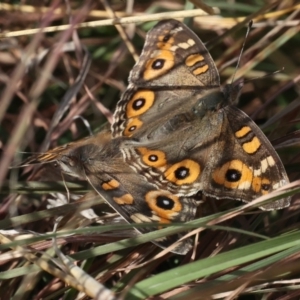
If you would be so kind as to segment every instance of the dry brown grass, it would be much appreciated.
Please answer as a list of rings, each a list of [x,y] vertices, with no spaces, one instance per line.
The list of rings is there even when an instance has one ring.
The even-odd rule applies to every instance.
[[[204,208],[205,218],[195,221],[194,227],[204,230],[194,251],[183,257],[170,254],[159,256],[160,249],[147,241],[153,240],[156,235],[136,236],[130,225],[118,225],[119,218],[92,192],[87,193],[88,186],[82,182],[67,183],[73,200],[78,193],[85,196],[78,201],[47,209],[47,200],[58,196],[49,196],[50,192],[60,192],[61,197],[66,194],[64,185],[57,182],[57,174],[50,173],[51,185],[40,182],[41,173],[27,169],[20,171],[8,167],[27,156],[88,135],[88,130],[82,121],[73,117],[81,115],[95,133],[105,123],[112,120],[112,113],[121,93],[125,90],[129,73],[141,50],[146,32],[155,24],[149,21],[175,17],[194,16],[186,21],[208,46],[220,72],[223,83],[231,79],[244,38],[245,26],[251,18],[255,22],[247,41],[243,57],[236,76],[248,79],[265,76],[284,67],[284,71],[268,77],[250,81],[244,87],[239,106],[262,127],[277,149],[285,165],[291,181],[299,180],[299,86],[300,62],[299,51],[300,5],[295,1],[277,1],[259,6],[251,1],[238,1],[233,4],[223,1],[213,2],[220,7],[213,10],[218,14],[201,16],[199,11],[192,10],[191,3],[160,1],[113,1],[110,8],[106,2],[51,1],[49,5],[27,3],[23,5],[0,4],[0,46],[0,71],[1,89],[0,112],[0,145],[3,153],[0,158],[1,218],[0,291],[0,299],[59,299],[64,296],[68,299],[112,299],[116,297],[128,299],[192,299],[299,299],[299,204],[297,193],[293,197],[292,206],[282,211],[267,213],[244,213],[240,210],[229,211],[236,203],[222,201],[212,202]],[[91,64],[82,86],[75,97],[74,82],[87,65],[85,47],[89,49]],[[94,226],[97,219],[88,220],[78,212],[91,206],[95,208],[103,225]],[[58,229],[57,246],[61,251],[56,251],[51,237],[55,218],[60,215],[64,216]],[[299,182],[294,182],[293,193],[297,192]],[[202,8],[202,1],[193,1],[198,7]],[[79,267],[73,270],[72,258]],[[7,229],[15,229],[12,236]],[[113,27],[113,23],[124,24]],[[266,236],[274,238],[264,240]]]

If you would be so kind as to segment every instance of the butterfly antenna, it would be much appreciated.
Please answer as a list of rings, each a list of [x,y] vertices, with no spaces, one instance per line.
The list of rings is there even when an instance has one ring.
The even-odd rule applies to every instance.
[[[88,121],[80,115],[77,115],[73,117],[73,120],[80,119],[83,123],[88,131],[90,136],[93,136],[93,131],[92,133],[91,127]]]
[[[234,75],[233,75],[231,84],[233,84],[235,76],[236,76],[236,74],[238,67],[239,67],[243,52],[244,52],[245,45],[246,41],[251,29],[253,24],[253,20],[252,20],[248,23],[247,30],[243,43],[238,59],[236,67],[234,73]]]
[[[262,76],[258,76],[250,79],[246,81],[243,82],[245,83],[252,82],[252,81],[263,78],[271,77],[279,73],[282,73],[284,71],[284,67],[283,67],[279,70],[277,70],[271,73],[266,74]]]

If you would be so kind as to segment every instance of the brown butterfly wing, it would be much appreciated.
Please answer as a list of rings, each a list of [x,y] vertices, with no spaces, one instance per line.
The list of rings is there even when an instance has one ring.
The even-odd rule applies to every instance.
[[[112,126],[112,133],[113,137],[122,136],[135,137],[142,128],[149,128],[159,121],[163,122],[172,116],[176,115],[188,110],[192,105],[191,99],[197,100],[196,93],[201,94],[201,91],[210,88],[219,88],[220,84],[219,79],[219,75],[214,63],[209,53],[202,42],[190,29],[180,22],[175,20],[166,20],[158,23],[147,35],[145,44],[141,55],[138,61],[131,71],[129,78],[129,85],[118,104],[114,116],[114,122]]]

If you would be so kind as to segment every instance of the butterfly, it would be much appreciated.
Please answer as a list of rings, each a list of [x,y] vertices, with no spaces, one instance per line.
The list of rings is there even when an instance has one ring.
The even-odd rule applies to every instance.
[[[280,159],[271,144],[256,124],[244,113],[233,105],[237,102],[242,85],[228,85],[221,89],[218,71],[210,54],[198,36],[182,23],[175,20],[165,20],[160,22],[148,32],[142,54],[130,73],[128,87],[117,105],[111,130],[107,129],[92,137],[51,150],[43,154],[30,158],[26,163],[47,162],[54,162],[62,172],[88,181],[95,190],[129,223],[149,223],[149,226],[136,228],[142,233],[161,228],[161,224],[171,224],[175,222],[185,222],[194,219],[199,205],[199,194],[217,199],[229,199],[249,202],[258,197],[267,194],[290,182]],[[262,206],[264,210],[280,209],[289,205],[290,199],[284,198]],[[177,234],[154,241],[158,245],[163,248],[178,240],[184,234]],[[192,241],[188,239],[179,243],[173,252],[185,255],[191,247]]]
[[[142,54],[130,74],[128,87],[118,104],[114,115],[115,121],[112,126],[112,137],[131,137],[121,147],[124,159],[137,173],[141,174],[157,187],[168,190],[177,195],[191,196],[200,190],[204,195],[220,199],[233,199],[248,202],[262,195],[267,194],[288,183],[289,181],[281,161],[271,144],[259,128],[244,112],[233,106],[237,101],[241,86],[228,85],[221,89],[219,74],[212,58],[202,42],[188,27],[176,20],[166,20],[160,22],[148,33]],[[291,199],[286,198],[261,206],[267,210],[282,208],[289,205]]]
[[[36,155],[29,158],[23,165],[52,163],[64,173],[70,176],[79,178],[88,181],[95,191],[107,201],[109,205],[125,219],[128,223],[148,223],[152,226],[146,226],[138,227],[138,232],[145,233],[162,228],[164,227],[160,225],[190,221],[194,219],[200,202],[194,197],[190,197],[178,196],[168,191],[159,189],[151,184],[132,169],[129,165],[124,162],[120,149],[123,138],[112,139],[110,130],[105,129],[94,136],[85,139],[52,149],[43,154]],[[168,237],[164,237],[153,242],[164,248],[175,242],[185,234],[180,233]],[[180,254],[184,254],[192,247],[192,239],[186,239],[178,244],[171,252]]]

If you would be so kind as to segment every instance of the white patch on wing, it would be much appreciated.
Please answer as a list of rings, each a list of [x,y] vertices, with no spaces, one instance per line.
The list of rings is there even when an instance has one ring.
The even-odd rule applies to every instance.
[[[186,50],[187,49],[191,47],[192,46],[188,43],[180,43],[177,45],[181,48]]]
[[[136,214],[133,214],[129,217],[136,223],[145,223],[149,222],[147,223],[151,222],[151,219],[144,215],[139,213],[134,213]]]
[[[250,188],[251,186],[251,182],[250,181],[246,181],[238,185],[238,189],[241,190],[246,190]]]
[[[195,45],[195,41],[192,39],[190,39],[186,42],[191,46]]]

